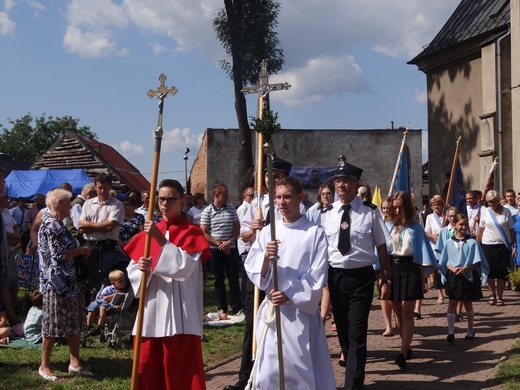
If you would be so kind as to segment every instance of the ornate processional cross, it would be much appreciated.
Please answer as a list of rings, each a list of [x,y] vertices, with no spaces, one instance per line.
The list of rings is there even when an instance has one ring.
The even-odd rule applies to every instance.
[[[159,77],[160,84],[157,90],[150,89],[146,95],[150,98],[157,97],[158,101],[159,110],[158,125],[156,131],[156,137],[159,133],[159,138],[162,137],[163,132],[162,125],[163,108],[164,100],[168,94],[174,95],[179,91],[174,85],[169,89],[165,86],[165,82],[167,78],[163,73]]]

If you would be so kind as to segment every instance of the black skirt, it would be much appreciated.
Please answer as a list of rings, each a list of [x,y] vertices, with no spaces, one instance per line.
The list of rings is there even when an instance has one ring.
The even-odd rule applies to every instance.
[[[473,282],[470,282],[468,279],[461,275],[455,275],[452,271],[448,271],[447,276],[446,291],[449,299],[460,301],[476,301],[482,299],[483,297],[482,291],[480,283],[480,276],[476,270],[473,270]]]
[[[511,253],[505,244],[494,244],[490,245],[486,244],[481,244],[482,249],[489,264],[490,270],[488,277],[490,279],[500,279],[505,280],[507,276],[509,268]]]
[[[420,265],[413,262],[413,257],[402,257],[390,256],[391,268],[391,281],[392,279],[391,294],[389,300],[394,301],[407,301],[420,299],[424,299],[423,288],[423,282],[421,275]]]

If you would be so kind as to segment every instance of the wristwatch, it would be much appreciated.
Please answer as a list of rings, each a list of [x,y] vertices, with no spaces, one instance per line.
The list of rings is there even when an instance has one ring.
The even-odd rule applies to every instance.
[[[392,285],[392,281],[391,280],[387,280],[381,279],[381,284],[386,284],[390,286]]]

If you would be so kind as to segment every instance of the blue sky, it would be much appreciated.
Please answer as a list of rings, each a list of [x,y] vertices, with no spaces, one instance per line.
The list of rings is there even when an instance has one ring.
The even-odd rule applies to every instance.
[[[157,124],[157,101],[146,97],[147,90],[158,87],[158,76],[164,72],[168,78],[165,85],[178,87],[179,93],[166,99],[163,126],[164,130],[159,179],[175,178],[184,183],[184,149],[190,148],[188,169],[196,156],[205,128],[236,128],[232,82],[216,64],[225,54],[214,34],[211,23],[218,9],[223,7],[223,0],[3,0],[0,9],[0,123],[8,126],[8,118],[17,119],[29,112],[34,115],[72,116],[98,134],[100,141],[114,146],[150,180],[154,142],[153,133]],[[432,39],[459,4],[459,0],[283,0],[277,31],[285,54],[286,64],[283,70],[270,78],[271,82],[289,82],[292,86],[289,91],[271,94],[271,109],[279,114],[279,121],[283,128],[310,129],[389,129],[391,121],[402,127],[411,119],[411,128],[427,130],[426,85],[425,75],[406,63],[421,51]],[[256,96],[248,95],[249,115],[256,115]]]

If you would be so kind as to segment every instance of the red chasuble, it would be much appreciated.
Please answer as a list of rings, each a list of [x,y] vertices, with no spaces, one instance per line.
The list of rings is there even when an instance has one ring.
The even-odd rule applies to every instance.
[[[200,228],[190,223],[180,216],[178,216],[168,221],[162,220],[156,225],[164,235],[168,227],[169,233],[169,241],[178,247],[189,253],[193,253],[202,252],[201,257],[202,262],[208,261],[211,257],[209,246],[204,234]],[[124,251],[136,262],[143,256],[146,237],[146,232],[143,231],[132,238],[128,244],[124,247]],[[154,269],[161,252],[161,248],[155,239],[151,239],[150,254],[152,258],[152,269]]]

